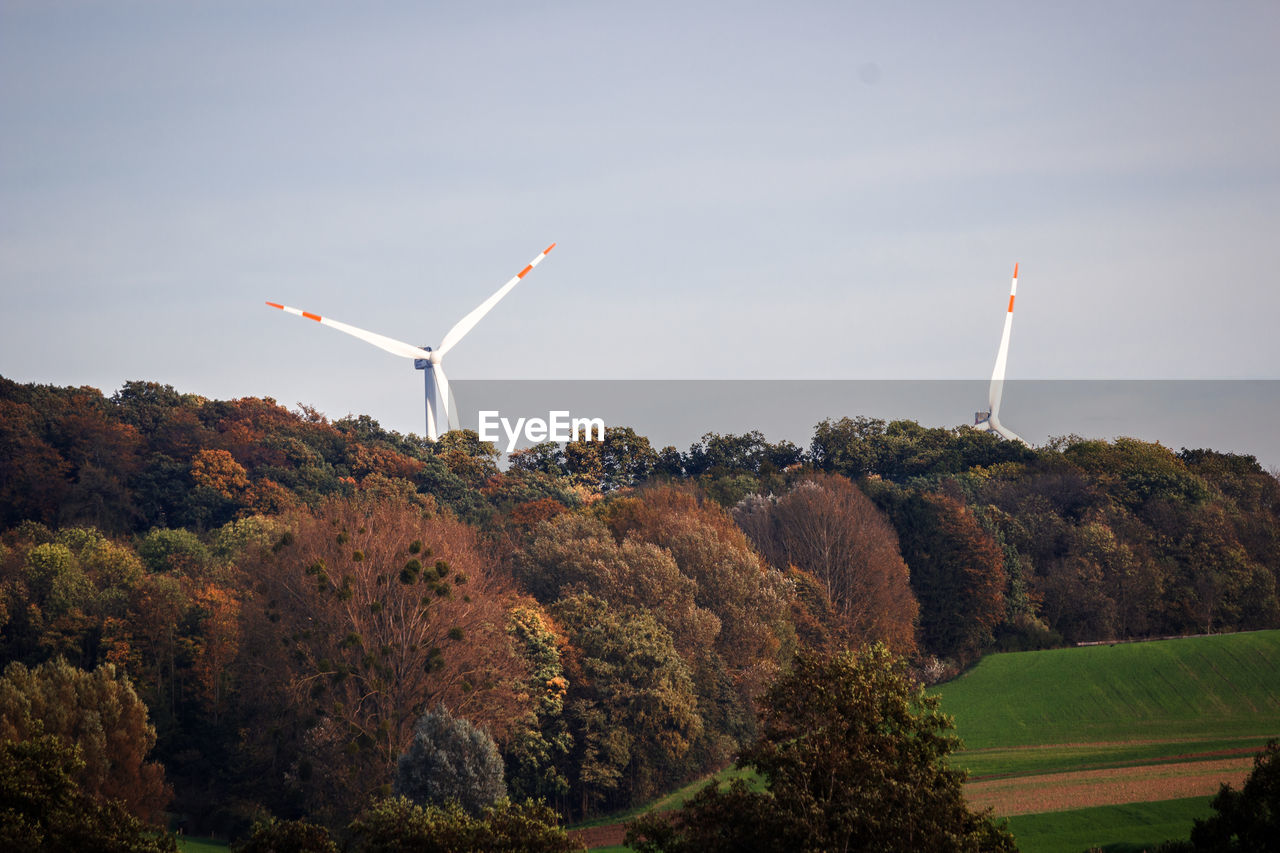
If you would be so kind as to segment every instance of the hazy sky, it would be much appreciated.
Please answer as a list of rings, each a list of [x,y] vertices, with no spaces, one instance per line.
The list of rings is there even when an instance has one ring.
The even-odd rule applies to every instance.
[[[782,3],[73,2],[0,0],[0,376],[113,391],[128,379],[151,379],[210,397],[270,396],[289,406],[307,402],[333,417],[363,411],[394,430],[422,432],[421,376],[407,361],[263,305],[280,301],[417,344],[436,344],[448,328],[554,240],[559,247],[449,355],[450,378],[973,378],[989,376],[1015,260],[1022,269],[1008,376],[1012,378],[1280,378],[1280,109],[1280,5],[1274,2]]]

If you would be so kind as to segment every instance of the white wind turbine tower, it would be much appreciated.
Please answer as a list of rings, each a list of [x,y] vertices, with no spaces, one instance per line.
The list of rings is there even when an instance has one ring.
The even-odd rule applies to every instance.
[[[996,359],[989,391],[989,411],[975,413],[975,426],[993,431],[1006,439],[1018,441],[1025,445],[1030,446],[1025,440],[1002,425],[999,419],[999,411],[1005,377],[1013,314],[1018,278],[1018,264],[1015,263],[1010,295],[1001,340]]]
[[[484,302],[461,319],[449,330],[438,347],[434,349],[428,346],[419,347],[306,311],[272,302],[265,304],[289,313],[313,320],[356,337],[393,354],[414,360],[414,367],[424,371],[426,406],[426,433],[429,440],[435,441],[439,435],[438,425],[443,424],[446,432],[456,421],[449,384],[442,366],[443,357],[455,345],[557,245],[553,243],[523,269]],[[437,391],[444,416],[443,421],[437,417]]]

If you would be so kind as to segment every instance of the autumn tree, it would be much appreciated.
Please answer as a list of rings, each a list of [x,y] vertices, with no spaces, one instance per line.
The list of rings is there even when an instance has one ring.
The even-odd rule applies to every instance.
[[[507,631],[519,654],[526,662],[528,676],[522,687],[530,700],[522,714],[514,718],[503,751],[508,789],[515,800],[540,799],[562,807],[569,791],[568,758],[574,744],[565,713],[565,702],[569,687],[564,668],[564,648],[568,641],[542,609],[532,606],[516,606],[508,615]]]
[[[7,612],[7,619],[0,619],[0,650],[5,658],[33,664],[60,655],[81,666],[92,667],[103,661],[123,662],[116,643],[117,627],[129,621],[131,596],[145,572],[135,552],[127,545],[109,539],[94,529],[71,527],[55,532],[29,521],[10,534],[11,549],[0,549],[0,612]]]
[[[46,654],[70,656],[79,660],[84,635],[89,629],[88,612],[95,597],[96,589],[71,549],[59,542],[37,544],[26,552],[21,579],[29,596],[26,617],[30,622],[30,634]]]
[[[732,506],[749,494],[759,492],[767,493],[784,491],[787,474],[807,460],[803,451],[787,440],[770,444],[760,431],[751,431],[740,435],[730,434],[706,433],[681,456],[681,469],[686,477],[695,478],[704,491],[721,505]]]
[[[1066,548],[1041,563],[1036,585],[1045,618],[1070,642],[1094,639],[1113,639],[1125,635],[1120,628],[1121,616],[1112,592],[1133,596],[1141,591],[1132,568],[1133,559],[1130,550],[1119,541],[1110,527],[1098,521],[1067,528],[1063,533]]]
[[[154,529],[148,532],[139,543],[137,551],[150,572],[178,572],[195,573],[207,566],[210,560],[208,549],[197,534],[189,530],[181,529]]]
[[[1071,641],[1272,625],[1278,612],[1275,565],[1280,565],[1275,508],[1280,492],[1253,459],[1201,450],[1175,454],[1160,445],[1125,437],[1109,443],[1071,437],[1055,442],[1056,454],[1044,453],[1024,471],[994,476],[982,492],[1001,512],[998,518],[1006,541],[1031,560],[1030,591],[1043,602],[1042,616]]]
[[[903,557],[910,570],[911,587],[919,603],[919,642],[926,651],[940,656],[971,660],[991,641],[993,630],[1004,617],[1004,592],[1006,584],[1003,552],[963,503],[941,493],[919,493],[884,484],[873,493],[879,505],[885,509],[898,532]]]
[[[229,451],[220,449],[204,449],[197,452],[190,461],[189,476],[192,486],[186,497],[187,510],[183,517],[187,524],[203,529],[220,526],[247,509],[253,502],[253,489],[246,469],[238,463]]]
[[[509,516],[511,523],[520,528],[528,529],[534,527],[541,522],[548,520],[567,511],[565,504],[553,498],[540,498],[521,503],[513,507]]]
[[[566,711],[573,735],[572,772],[583,816],[595,806],[624,805],[654,795],[681,776],[683,758],[701,734],[702,722],[689,668],[674,648],[670,633],[647,611],[630,607],[612,608],[606,601],[586,593],[578,593],[555,603],[550,612],[563,627],[570,641],[570,658],[565,668],[569,687]]]
[[[582,513],[565,513],[538,527],[532,541],[517,555],[515,573],[522,586],[547,605],[576,592],[587,592],[618,606],[627,606],[649,610],[671,633],[674,641],[683,654],[692,655],[711,646],[721,628],[716,615],[696,603],[697,583],[682,572],[671,554],[658,546],[629,537],[619,543],[601,519]]]
[[[1159,444],[1121,436],[1112,442],[1094,440],[1074,442],[1064,449],[1063,456],[1090,475],[1113,500],[1129,509],[1141,512],[1156,502],[1170,502],[1189,505],[1200,504],[1211,498],[1212,493],[1207,483],[1188,469],[1184,461],[1168,449]]]
[[[0,523],[6,528],[26,519],[52,524],[58,519],[60,507],[68,489],[66,478],[71,466],[50,442],[44,433],[42,412],[25,401],[11,398],[19,386],[0,377]]]
[[[129,530],[138,517],[129,485],[141,462],[142,439],[135,427],[116,420],[106,399],[94,388],[59,388],[35,384],[22,385],[0,378],[0,499],[0,520],[10,525],[22,520],[38,520],[49,524],[90,525],[118,532]]]
[[[700,495],[695,487],[664,485],[644,490],[634,497],[617,500],[607,510],[607,521],[615,537],[649,543],[668,551],[681,573],[696,583],[695,604],[715,615],[721,625],[713,647],[724,663],[727,678],[744,701],[756,696],[775,674],[783,653],[783,643],[789,636],[785,582],[781,574],[769,568],[725,509]]]
[[[189,650],[192,660],[192,668],[197,678],[202,698],[216,725],[220,715],[224,711],[229,685],[231,668],[238,652],[242,634],[240,611],[243,603],[241,597],[230,588],[208,581],[196,585],[191,597],[194,612],[192,616],[197,625],[189,640]]]
[[[568,512],[538,527],[532,541],[516,556],[516,575],[528,589],[555,613],[556,603],[577,595],[587,595],[606,603],[610,612],[641,612],[664,628],[677,653],[691,671],[704,723],[695,748],[689,752],[690,760],[706,769],[724,764],[733,753],[742,734],[737,719],[745,712],[745,701],[737,692],[716,649],[723,624],[713,611],[698,603],[699,584],[682,570],[669,550],[629,535],[619,541],[609,527],[593,514]],[[581,697],[583,685],[573,684],[573,699]],[[580,730],[572,735],[576,746],[581,749]],[[579,726],[587,718],[577,717]]]
[[[503,630],[509,596],[480,552],[473,529],[407,501],[383,495],[361,493],[327,502],[316,515],[297,515],[277,545],[244,567],[257,580],[256,603],[245,610],[250,624],[238,666],[265,714],[274,701],[285,701],[305,730],[294,777],[317,803],[342,810],[390,780],[397,758],[409,745],[415,721],[424,709],[442,703],[501,737],[519,707],[513,689],[522,669]]]
[[[233,661],[240,636],[239,610],[243,585],[233,569],[213,559],[199,539],[186,530],[153,531],[142,543],[147,562],[129,545],[87,528],[66,528],[55,532],[30,524],[15,538],[12,558],[0,561],[0,601],[24,601],[0,632],[6,656],[32,664],[60,656],[82,669],[109,663],[128,671],[136,690],[150,708],[150,718],[157,727],[160,753],[182,737],[184,725],[205,734],[211,730],[201,712],[207,709],[214,725],[226,708]]]
[[[754,430],[740,435],[731,434],[705,433],[684,456],[684,470],[687,475],[696,477],[708,474],[713,476],[734,473],[746,473],[767,478],[803,461],[803,452],[791,442],[784,440],[775,444],[769,443],[761,432]]]
[[[669,554],[680,573],[695,584],[694,604],[716,618],[720,625],[712,643],[687,657],[693,674],[705,728],[691,758],[704,770],[724,766],[754,733],[754,702],[792,648],[793,628],[790,620],[788,584],[782,574],[768,567],[724,508],[691,485],[660,485],[610,502],[602,511],[615,538],[650,544]]]
[[[109,664],[87,673],[58,659],[30,669],[17,662],[8,664],[0,681],[0,742],[21,741],[44,734],[55,735],[79,747],[82,764],[75,777],[82,790],[100,801],[119,800],[129,812],[144,820],[153,820],[171,798],[161,765],[146,760],[157,736],[148,720],[147,708],[138,697],[128,677]]]
[[[1280,611],[1277,601],[1277,582],[1275,574],[1258,565],[1236,538],[1231,521],[1220,505],[1191,507],[1181,514],[1169,551],[1177,564],[1166,584],[1174,594],[1169,597],[1169,610],[1179,630],[1209,633],[1222,628],[1256,628],[1275,624]]]
[[[735,519],[770,563],[781,569],[794,567],[819,581],[837,621],[836,631],[852,643],[883,641],[902,654],[914,651],[914,624],[918,609],[894,529],[875,506],[847,478],[820,473],[801,481],[781,498],[748,498],[734,512]]]
[[[130,530],[138,517],[129,487],[130,479],[139,468],[141,461],[142,438],[134,427],[119,422],[114,418],[106,401],[96,389],[82,388],[67,393],[55,420],[49,422],[49,434],[54,445],[69,464],[70,487],[60,506],[58,521],[62,525],[82,524],[119,532]]]
[[[1178,455],[1191,471],[1201,477],[1232,503],[1230,519],[1236,538],[1254,563],[1267,567],[1280,582],[1280,475],[1280,469],[1265,470],[1254,456],[1199,450],[1182,450]]]
[[[964,471],[977,466],[989,466],[1034,458],[1034,452],[1017,442],[1003,441],[993,434],[964,427],[955,429],[927,428],[908,420],[889,421],[863,417],[825,420],[816,425],[809,456],[819,469],[857,479],[872,475],[902,484],[913,477],[924,476],[935,477]]]
[[[498,517],[504,516],[509,527],[528,530],[540,522],[598,497],[595,492],[579,484],[574,484],[566,477],[537,470],[525,470],[513,464],[506,471],[492,474],[479,492]]]
[[[647,438],[639,435],[629,427],[612,426],[606,429],[603,442],[585,437],[565,444],[558,458],[559,466],[573,481],[603,492],[607,492],[639,484],[653,475],[658,459]]]
[[[173,836],[141,821],[117,800],[104,800],[84,790],[78,780],[84,769],[81,747],[59,736],[41,733],[41,726],[36,726],[24,740],[0,740],[0,848],[7,850],[34,850],[63,853],[92,850],[104,853],[175,853],[177,846]]]

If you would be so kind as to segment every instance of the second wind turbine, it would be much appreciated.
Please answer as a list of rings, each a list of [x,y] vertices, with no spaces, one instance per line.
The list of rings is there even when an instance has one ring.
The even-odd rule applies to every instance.
[[[442,366],[443,356],[455,345],[557,245],[552,243],[523,269],[484,302],[461,319],[449,330],[438,347],[419,347],[296,308],[272,302],[265,304],[289,313],[309,319],[351,335],[398,356],[413,359],[415,368],[424,370],[426,406],[426,435],[429,440],[436,441],[440,433],[439,426],[442,422],[446,431],[451,429],[455,416],[448,380]],[[443,421],[437,417],[437,394],[444,414]]]
[[[1025,440],[1002,425],[999,419],[999,411],[1005,377],[1013,314],[1018,278],[1018,263],[1015,264],[1008,305],[1000,345],[998,350],[989,390],[989,410],[975,414],[975,426],[995,432],[1006,439],[1018,441],[1025,445],[1030,446]]]

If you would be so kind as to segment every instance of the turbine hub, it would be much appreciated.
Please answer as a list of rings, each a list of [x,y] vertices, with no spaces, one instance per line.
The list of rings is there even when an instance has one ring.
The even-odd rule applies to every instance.
[[[414,365],[415,369],[424,370],[429,369],[434,365],[440,363],[440,358],[437,354],[433,352],[431,346],[423,346],[419,348],[423,351],[423,357],[414,359]]]
[[[416,369],[427,369],[442,362],[442,356],[438,353],[434,352],[430,346],[424,346],[420,348],[423,352],[423,357],[414,359],[414,365]]]

